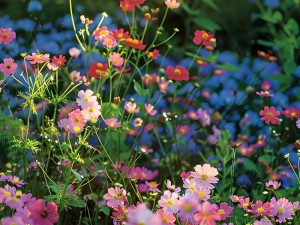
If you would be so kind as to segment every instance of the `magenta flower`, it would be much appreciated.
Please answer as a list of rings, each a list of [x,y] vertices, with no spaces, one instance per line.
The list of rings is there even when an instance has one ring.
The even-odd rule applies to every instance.
[[[210,199],[210,193],[211,193],[210,189],[203,187],[199,186],[201,187],[197,187],[196,191],[195,189],[195,194],[198,198],[198,200],[203,201],[208,201],[206,200]]]
[[[17,64],[15,62],[14,64],[14,59],[10,58],[8,58],[3,60],[3,63],[0,64],[0,72],[1,72],[6,76],[10,75],[15,73],[17,68]]]
[[[58,209],[57,205],[53,202],[49,202],[46,204],[44,200],[45,199],[38,199],[32,204],[28,206],[28,208],[31,214],[30,216],[34,224],[52,225],[57,222],[58,222],[59,217],[58,213]]]
[[[267,218],[263,218],[259,221],[258,220],[254,221],[253,225],[273,225],[273,223],[269,220]]]
[[[28,55],[24,58],[28,60],[30,64],[39,64],[43,63],[48,62],[50,61],[49,54],[48,54],[32,53],[32,55]]]
[[[8,186],[10,185],[5,185],[4,188],[0,188],[0,203],[5,203],[9,201],[14,195],[15,197],[16,188],[14,187]]]
[[[128,216],[128,222],[125,224],[130,225],[136,225],[140,224],[147,225],[161,225],[160,215],[152,214],[150,210],[148,209],[146,205],[142,203],[143,204],[138,205],[135,209],[129,209]]]
[[[121,123],[116,121],[118,120],[115,118],[110,118],[108,119],[107,119],[104,121],[106,125],[110,127],[111,128],[119,128],[121,125]]]
[[[167,75],[169,80],[182,81],[182,80],[187,81],[191,78],[189,76],[189,72],[184,66],[178,65],[174,68],[173,66],[167,66],[165,72]]]
[[[253,214],[252,218],[253,217],[257,217],[261,216],[261,217],[269,215],[270,212],[272,208],[271,207],[270,203],[268,202],[264,203],[260,200],[257,200],[254,204],[253,203],[251,207],[251,211]]]
[[[270,106],[266,106],[265,105],[264,110],[260,110],[259,115],[260,113],[261,119],[263,122],[264,120],[266,124],[272,123],[273,124],[280,124],[280,121],[278,117],[276,117],[280,115],[280,112],[276,110],[274,106],[268,107]]]
[[[276,222],[283,223],[281,222],[286,222],[287,219],[291,219],[294,217],[292,217],[295,213],[293,209],[293,205],[289,200],[285,198],[281,198],[278,200],[277,200],[273,197],[271,200],[271,204],[272,208],[270,214],[270,215],[275,216],[277,217]]]
[[[228,203],[225,202],[221,202],[219,208],[218,213],[221,217],[221,220],[224,220],[230,217],[232,216],[230,216],[233,210],[233,207],[229,206]]]
[[[16,176],[13,176],[9,175],[11,176],[7,176],[7,180],[13,184],[14,185],[18,187],[21,187],[25,184],[23,180],[20,180],[20,178]]]
[[[150,104],[145,103],[145,105],[144,106],[147,113],[148,114],[152,116],[154,116],[157,112],[157,110],[154,110],[154,106]]]
[[[262,97],[267,97],[265,98],[272,97],[274,96],[274,94],[272,94],[268,91],[259,91],[261,92],[256,92],[256,94]]]
[[[208,164],[204,164],[203,166],[199,165],[198,165],[194,167],[195,170],[196,171],[191,173],[192,177],[196,178],[197,182],[199,182],[200,186],[206,187],[207,188],[212,189],[215,187],[211,184],[213,183],[217,183],[219,179],[216,176],[218,175],[218,171],[216,168],[212,167]]]
[[[79,72],[75,70],[76,71],[72,71],[69,75],[69,77],[72,81],[77,82],[81,81],[82,77],[81,78],[80,72]]]
[[[16,215],[12,217],[6,217],[1,220],[1,225],[26,225],[24,221],[23,223],[22,217],[21,217],[17,215]]]
[[[3,43],[5,45],[10,43],[13,42],[13,41],[16,37],[16,33],[11,30],[13,29],[9,28],[5,29],[6,28],[0,28],[0,44]]]

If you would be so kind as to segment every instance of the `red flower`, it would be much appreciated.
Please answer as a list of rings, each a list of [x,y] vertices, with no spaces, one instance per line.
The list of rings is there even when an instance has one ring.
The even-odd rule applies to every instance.
[[[159,55],[159,50],[155,49],[151,52],[146,53],[146,54],[148,58],[157,59],[157,58],[160,54]]]
[[[103,64],[98,62],[99,63],[95,62],[92,62],[88,71],[87,70],[87,75],[91,77],[94,77],[98,79],[100,78],[104,79],[108,77],[108,64],[106,63]]]
[[[131,2],[133,1],[127,0],[123,0],[121,1],[120,2],[120,7],[123,12],[134,12],[135,10],[135,4]]]
[[[168,66],[166,69],[166,74],[168,75],[168,79],[173,80],[181,81],[184,80],[186,81],[189,80],[189,72],[185,67],[178,65],[175,68],[171,66]]]
[[[113,35],[115,39],[119,40],[123,40],[124,39],[129,38],[129,32],[123,30],[125,29],[122,28],[118,29],[112,30],[112,35]]]
[[[291,106],[293,107],[289,107],[283,111],[284,116],[287,118],[291,119],[300,118],[300,111],[297,107]]]
[[[209,48],[213,47],[212,44],[212,40],[214,41],[215,39],[213,35],[211,34],[210,34],[204,30],[196,30],[194,33],[195,37],[194,35],[193,41],[196,45],[200,45],[201,44],[205,46],[206,47],[211,47]]]
[[[273,124],[280,124],[280,122],[279,118],[276,117],[280,115],[280,112],[276,110],[274,106],[268,107],[270,106],[266,106],[265,105],[264,110],[260,110],[259,115],[260,113],[261,119],[263,122],[264,120],[266,124],[269,124],[271,122]]]
[[[58,67],[64,66],[66,61],[66,60],[65,56],[59,55],[59,57],[54,56],[54,58],[53,56],[51,63],[52,61],[52,64],[56,65]]]
[[[130,47],[135,48],[133,49],[144,50],[146,48],[146,44],[145,46],[141,40],[140,40],[129,38],[128,38],[125,40],[125,44]]]

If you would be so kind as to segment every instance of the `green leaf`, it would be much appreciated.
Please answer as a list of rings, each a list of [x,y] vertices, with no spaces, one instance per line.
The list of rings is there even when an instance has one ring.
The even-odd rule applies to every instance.
[[[46,195],[48,196],[44,196],[44,200],[45,198],[46,202],[53,201],[57,203],[59,203],[58,198],[58,196],[56,195]]]
[[[275,23],[279,23],[281,22],[283,18],[282,14],[278,11],[277,11],[274,13],[271,12],[273,11],[268,11],[266,12],[259,17],[266,21],[272,23],[277,24]]]
[[[65,205],[70,206],[77,207],[81,208],[86,207],[86,204],[84,200],[79,198],[77,197],[79,196],[73,195],[67,195],[65,199],[66,201]]]
[[[102,212],[106,215],[109,216],[110,214],[110,210],[107,206],[103,205],[102,205],[98,208],[101,208],[98,210]]]
[[[284,25],[284,29],[285,29],[291,33],[291,34],[296,36],[297,34],[298,36],[299,30],[299,26],[297,22],[292,18],[290,18],[287,23],[287,24]]]
[[[221,28],[217,23],[210,19],[206,17],[201,17],[197,16],[199,17],[195,17],[193,21],[194,21],[195,24],[201,27],[206,30],[211,31],[216,31],[221,29]]]
[[[245,160],[243,165],[246,170],[254,171],[259,175],[261,176],[262,175],[257,166],[257,165],[250,160],[248,159]]]
[[[54,193],[58,193],[58,189],[57,186],[53,185],[48,185],[48,188],[54,192]]]
[[[134,89],[138,94],[140,97],[144,97],[147,93],[148,91],[147,89],[143,89],[139,83],[137,81],[133,80],[134,84]]]
[[[230,72],[239,72],[240,70],[240,69],[236,67],[231,64],[225,63],[227,64],[218,64],[215,66],[221,69],[223,69]]]
[[[275,45],[275,43],[263,40],[259,39],[257,41],[258,44],[268,47],[274,47]]]
[[[217,11],[220,11],[220,9],[216,4],[214,1],[210,0],[203,0],[203,2],[212,8]]]
[[[110,118],[115,116],[118,112],[119,107],[116,104],[108,102],[106,103],[104,103],[101,105],[102,109],[102,114],[104,118]]]
[[[71,171],[75,177],[78,181],[82,181],[82,178],[80,174],[74,170],[72,169]]]
[[[261,164],[262,163],[269,165],[277,158],[275,156],[267,155],[263,155],[259,157],[258,160]]]
[[[196,60],[197,59],[201,60],[211,63],[215,63],[217,59],[216,57],[207,57],[209,58],[202,57],[197,55],[195,56],[195,53],[189,52],[185,52],[186,55],[192,58],[195,57]]]
[[[126,151],[128,152],[121,152],[120,155],[120,160],[128,160],[129,159],[131,154],[130,155],[130,151]]]
[[[182,2],[181,5],[182,9],[185,10],[191,17],[192,15],[196,16],[200,14],[200,10],[199,9],[195,10],[192,10],[186,3]]]

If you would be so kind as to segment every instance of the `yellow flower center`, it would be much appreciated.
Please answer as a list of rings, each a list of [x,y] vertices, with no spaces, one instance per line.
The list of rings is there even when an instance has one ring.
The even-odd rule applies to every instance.
[[[259,207],[257,210],[258,213],[263,213],[264,211],[263,207]]]
[[[174,72],[174,74],[179,75],[181,75],[181,73],[179,69],[175,69]]]
[[[186,206],[185,204],[183,208],[185,212],[189,212],[193,209],[192,208],[191,204],[186,204]]]
[[[218,212],[219,215],[224,215],[225,213],[226,212],[222,209],[219,209]]]
[[[203,180],[207,180],[208,179],[208,175],[207,174],[203,174],[202,176],[201,174],[201,179]]]
[[[172,206],[174,204],[172,200],[170,199],[166,201],[166,202],[168,206]]]

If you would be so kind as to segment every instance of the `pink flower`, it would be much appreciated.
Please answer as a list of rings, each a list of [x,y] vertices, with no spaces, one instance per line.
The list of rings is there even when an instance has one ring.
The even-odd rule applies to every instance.
[[[195,194],[198,198],[198,200],[203,201],[207,201],[210,197],[210,193],[211,193],[210,189],[203,187],[199,186],[201,187],[197,187],[196,191],[195,189]]]
[[[273,97],[274,95],[275,94],[271,94],[269,91],[259,91],[261,92],[256,92],[256,94],[262,97],[267,97],[265,98],[269,97]]]
[[[93,119],[97,119],[101,114],[101,106],[97,104],[89,107],[88,107],[81,111],[81,113],[82,113],[85,120],[89,121]]]
[[[25,222],[23,222],[22,218],[20,216],[16,215],[12,217],[6,217],[1,220],[1,225],[26,225]]]
[[[124,63],[124,59],[122,58],[120,53],[115,53],[115,52],[109,55],[109,60],[113,65],[117,67],[121,67],[123,64]]]
[[[70,56],[75,58],[79,57],[80,53],[80,50],[77,48],[74,47],[69,49],[69,54]]]
[[[126,190],[119,187],[114,187],[116,188],[110,187],[112,188],[108,188],[108,191],[105,195],[104,193],[103,200],[104,198],[107,202],[107,206],[114,208],[118,207],[120,205],[122,206],[126,200],[127,199],[126,194]]]
[[[135,114],[139,112],[139,108],[137,108],[137,104],[132,102],[125,102],[124,109],[128,112],[134,114]]]
[[[148,190],[152,192],[162,192],[158,189],[158,185],[159,185],[157,182],[153,181],[150,182],[146,181],[145,180],[145,184],[148,186]]]
[[[211,189],[212,189],[215,187],[211,184],[213,183],[217,183],[219,179],[216,177],[214,177],[218,175],[218,172],[216,168],[212,167],[208,164],[204,164],[203,166],[199,165],[198,165],[194,167],[195,170],[196,171],[191,173],[192,177],[196,178],[196,179],[200,184],[202,186]]]
[[[266,189],[271,190],[276,190],[281,186],[281,182],[270,180],[267,182],[266,183]]]
[[[5,29],[6,28],[0,28],[0,44],[3,43],[5,45],[11,43],[16,37],[16,33],[11,30],[13,29],[9,28]]]
[[[87,109],[85,108],[91,107],[97,104],[97,97],[92,94],[95,93],[91,90],[85,90],[87,91],[80,90],[78,93],[78,99],[77,97],[76,101],[79,107],[80,105],[82,109]]]
[[[270,215],[275,216],[277,217],[276,222],[283,223],[281,222],[286,222],[287,219],[291,219],[294,217],[292,217],[295,213],[293,209],[293,205],[289,200],[285,198],[281,198],[278,200],[277,200],[273,197],[271,200],[272,209],[270,213]]]
[[[178,8],[180,5],[180,3],[175,0],[165,0],[165,2],[166,6],[170,9]]]
[[[38,64],[48,62],[50,61],[49,54],[32,53],[32,55],[28,55],[24,58],[28,60],[30,64]]]
[[[81,81],[82,77],[81,78],[80,72],[79,72],[75,70],[76,71],[72,71],[69,75],[69,77],[72,81],[77,82]]]
[[[146,104],[146,102],[144,106],[147,113],[148,114],[152,116],[154,116],[157,112],[157,110],[154,110],[154,106],[150,104]]]
[[[125,224],[130,225],[136,225],[140,224],[147,225],[160,225],[162,224],[159,215],[153,214],[151,212],[147,207],[146,205],[142,203],[143,204],[138,205],[135,209],[129,209],[128,216],[128,222]]]
[[[263,218],[259,221],[255,220],[257,221],[254,221],[253,225],[273,225],[273,223],[269,220],[267,218]]]
[[[181,188],[179,187],[175,187],[175,185],[172,185],[171,181],[168,179],[166,181],[166,186],[169,190],[178,194],[181,190]]]
[[[221,220],[221,216],[218,213],[218,209],[217,205],[209,203],[210,202],[204,202],[204,203],[198,206],[198,214],[197,212],[194,216],[195,221],[200,222],[200,224],[210,225],[214,225],[218,224],[215,222]]]
[[[160,198],[160,200],[158,200],[158,205],[162,207],[163,211],[173,213],[177,213],[179,210],[176,204],[177,204],[178,199],[179,195],[178,194],[174,192],[172,193],[168,190],[164,192],[164,193]]]
[[[52,225],[57,222],[58,222],[59,216],[57,210],[58,212],[58,208],[57,205],[53,202],[48,202],[47,205],[43,199],[38,199],[32,204],[28,206],[28,208],[31,214],[30,216],[33,221],[33,224],[35,224]]]
[[[111,35],[109,34],[103,37],[103,39],[102,44],[108,48],[112,48],[117,46],[117,44],[116,39]]]
[[[165,72],[167,75],[169,80],[170,80],[183,81],[181,80],[188,81],[190,79],[189,75],[189,71],[183,66],[177,65],[175,68],[171,66],[169,66],[167,67]]]
[[[169,82],[164,79],[160,79],[159,83],[158,81],[158,86],[161,93],[165,94],[167,91],[169,84]]]
[[[107,119],[104,121],[106,125],[110,127],[111,128],[119,128],[121,125],[121,123],[116,121],[118,120],[115,118],[110,118],[108,119]]]
[[[142,125],[143,121],[141,118],[136,118],[134,121],[134,127],[140,127]]]
[[[6,76],[11,75],[9,74],[13,74],[15,73],[17,68],[17,64],[15,62],[14,64],[14,59],[10,58],[8,58],[3,60],[3,63],[0,64],[0,72],[1,72]]]
[[[168,212],[164,212],[162,209],[158,209],[156,212],[157,216],[158,214],[161,220],[162,224],[163,225],[173,225],[176,220],[176,218],[173,214]]]
[[[278,117],[276,117],[280,115],[280,112],[276,110],[274,106],[268,107],[270,106],[266,106],[265,105],[264,110],[260,110],[259,115],[260,113],[261,119],[263,122],[264,120],[266,124],[269,124],[271,122],[273,124],[280,124],[280,121]]]
[[[191,222],[195,219],[193,218],[195,213],[196,212],[199,205],[198,199],[196,198],[191,194],[185,194],[184,196],[180,197],[178,201],[176,203],[177,208],[179,209],[179,213],[177,214],[178,218],[182,221],[182,224],[184,224],[188,221]]]
[[[108,26],[102,26],[104,27],[97,28],[93,33],[93,35],[96,41],[103,41],[103,38],[111,33],[110,32],[107,27]]]

